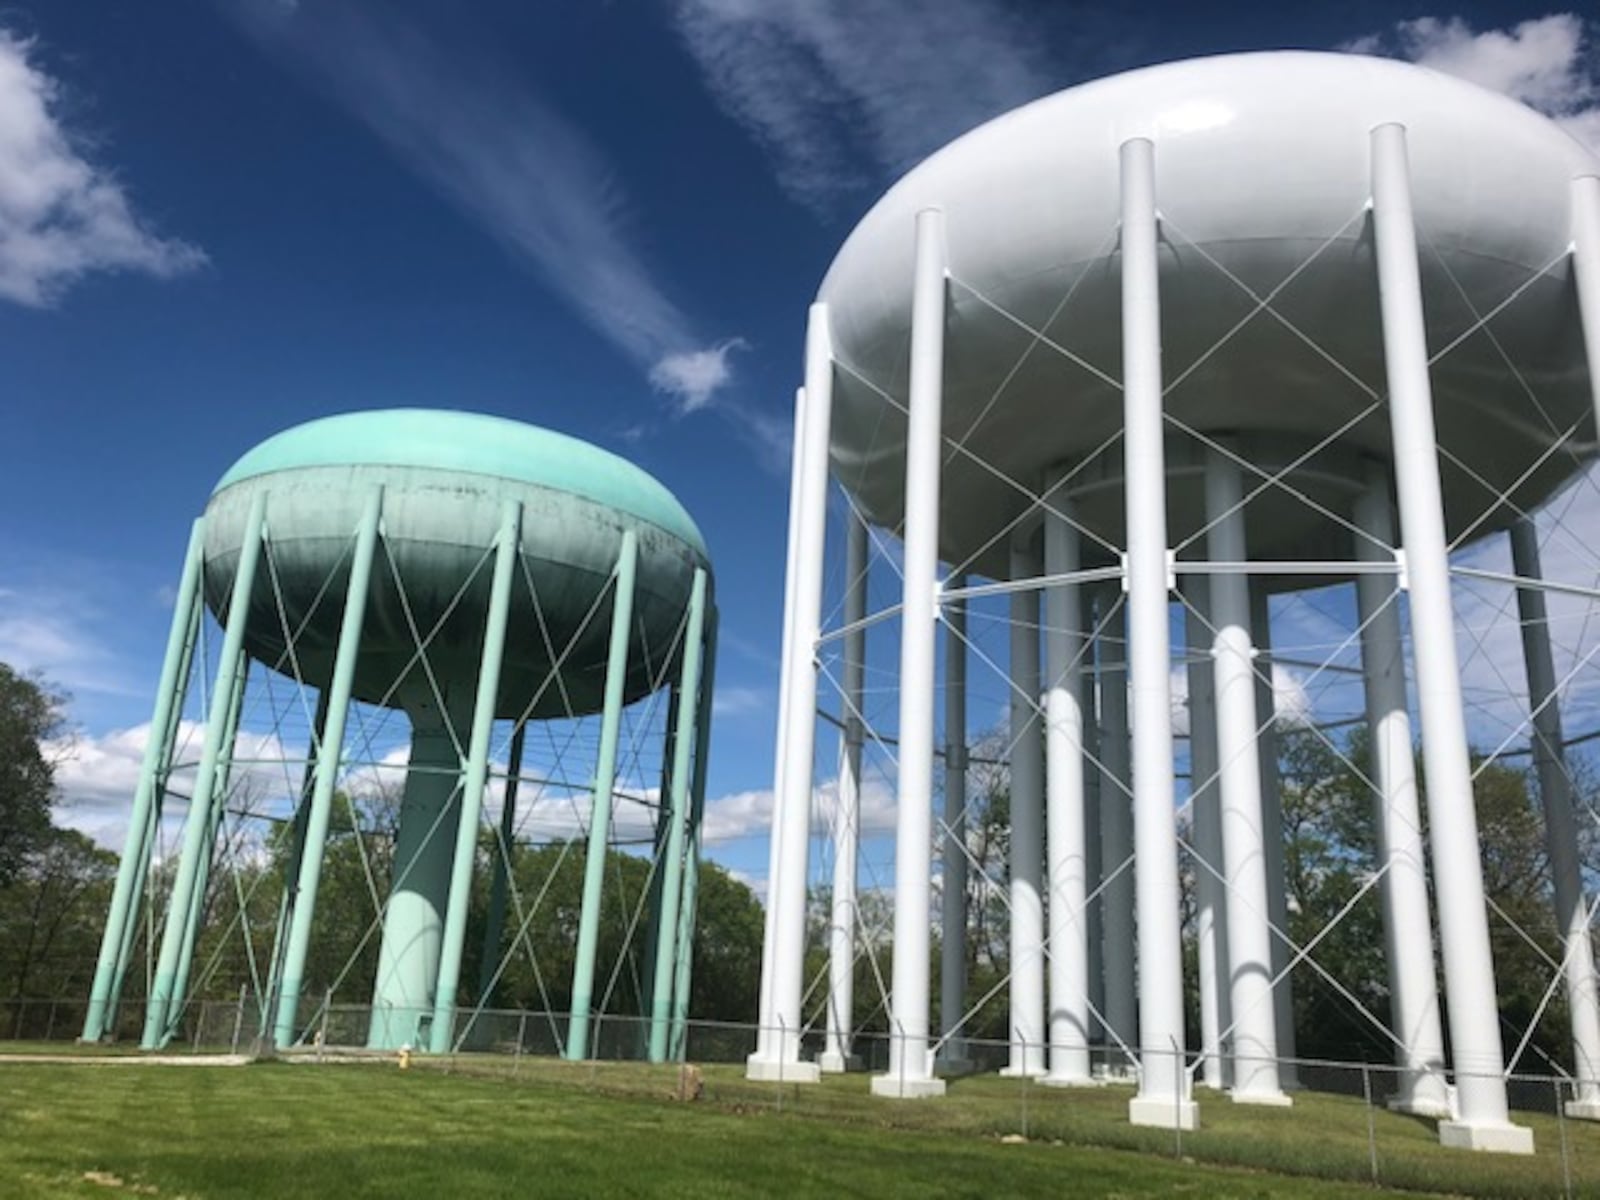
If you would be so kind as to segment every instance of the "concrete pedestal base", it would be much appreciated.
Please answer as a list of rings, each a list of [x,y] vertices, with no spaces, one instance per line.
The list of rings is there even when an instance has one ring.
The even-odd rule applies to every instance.
[[[825,1074],[837,1074],[860,1069],[862,1064],[859,1056],[853,1054],[846,1056],[830,1051],[825,1051],[819,1055],[817,1062],[818,1069]]]
[[[1590,1121],[1600,1121],[1600,1101],[1592,1100],[1573,1100],[1565,1103],[1563,1109],[1565,1116],[1571,1119]]]
[[[1009,1065],[997,1072],[1001,1078],[1026,1078],[1039,1079],[1045,1076],[1047,1070],[1044,1066],[1024,1067]]]
[[[820,1079],[820,1071],[817,1063],[771,1059],[760,1059],[753,1056],[747,1059],[746,1079],[750,1081],[792,1083],[817,1083]]]
[[[871,1094],[879,1097],[909,1099],[924,1099],[944,1096],[947,1086],[943,1079],[927,1077],[903,1077],[895,1075],[879,1075],[873,1077],[870,1084]]]
[[[1199,1116],[1198,1105],[1192,1100],[1175,1101],[1157,1098],[1134,1097],[1130,1100],[1128,1112],[1130,1125],[1190,1131],[1199,1128]]]
[[[1293,1098],[1282,1092],[1235,1092],[1229,1096],[1235,1104],[1268,1107],[1288,1108],[1293,1106]]]
[[[1534,1153],[1533,1132],[1529,1129],[1509,1123],[1473,1124],[1457,1121],[1444,1121],[1439,1124],[1440,1145],[1448,1147],[1496,1153],[1530,1155]]]

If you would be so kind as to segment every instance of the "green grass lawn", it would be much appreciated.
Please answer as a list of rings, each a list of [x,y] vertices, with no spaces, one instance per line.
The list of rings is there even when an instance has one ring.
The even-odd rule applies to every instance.
[[[857,1079],[828,1085],[777,1111],[763,1089],[739,1101],[732,1080],[711,1072],[705,1100],[694,1104],[669,1101],[670,1072],[526,1063],[516,1079],[378,1065],[258,1065],[246,1067],[102,1067],[85,1064],[0,1064],[0,1195],[16,1198],[125,1195],[211,1197],[868,1196],[1188,1195],[1210,1197],[1348,1197],[1373,1195],[1372,1187],[1177,1161],[1149,1153],[1040,1142],[1004,1145],[986,1127],[981,1092],[946,1105],[917,1105],[908,1122],[894,1118],[904,1106],[856,1108]]]

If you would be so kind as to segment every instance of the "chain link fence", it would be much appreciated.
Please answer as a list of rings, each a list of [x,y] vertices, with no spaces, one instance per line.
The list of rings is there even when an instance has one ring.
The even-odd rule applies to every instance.
[[[1533,1132],[1533,1155],[1479,1154],[1440,1146],[1436,1119],[1396,1111],[1391,1105],[1402,1089],[1402,1076],[1389,1064],[1294,1060],[1298,1082],[1289,1108],[1234,1103],[1229,1094],[1194,1084],[1199,1127],[1185,1130],[1180,1108],[1170,1128],[1131,1125],[1127,1114],[1139,1072],[1125,1052],[1097,1046],[1091,1056],[1095,1086],[1054,1087],[1048,1079],[1001,1073],[1014,1054],[1008,1043],[968,1038],[961,1051],[965,1073],[949,1077],[946,1097],[934,1100],[896,1100],[871,1096],[865,1077],[886,1072],[894,1049],[890,1035],[862,1033],[855,1039],[850,1073],[813,1082],[745,1079],[744,1063],[759,1042],[756,1025],[694,1020],[684,1025],[682,1062],[644,1063],[651,1026],[649,1018],[600,1016],[591,1023],[593,1057],[580,1062],[564,1059],[568,1016],[549,1012],[490,1010],[459,1014],[451,1055],[405,1055],[405,1066],[550,1086],[578,1087],[635,1102],[697,1101],[731,1111],[925,1130],[934,1134],[1111,1147],[1284,1173],[1464,1195],[1534,1197],[1600,1195],[1600,1123],[1567,1116],[1575,1083],[1561,1076],[1520,1074],[1505,1077],[1513,1122]],[[180,1016],[168,1054],[255,1054],[261,1050],[262,1012],[254,995],[244,992],[232,1000],[191,1001]],[[393,1050],[368,1050],[369,1006],[335,1004],[310,998],[302,1012],[303,1043],[283,1053],[288,1059],[361,1059],[391,1066],[401,1060]],[[71,1000],[0,1001],[0,1051],[88,1052],[73,1045],[83,1021],[85,1004]],[[129,1000],[120,1015],[113,1053],[137,1046],[143,1005]],[[821,1048],[820,1033],[805,1031],[802,1058],[813,1059]],[[1189,1079],[1198,1077],[1193,1055],[1183,1058]]]

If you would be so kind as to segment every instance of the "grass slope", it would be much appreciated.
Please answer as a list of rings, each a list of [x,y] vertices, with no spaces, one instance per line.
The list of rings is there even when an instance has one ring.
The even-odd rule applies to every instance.
[[[773,1110],[673,1103],[659,1096],[605,1094],[531,1072],[515,1081],[378,1066],[261,1065],[239,1068],[99,1067],[89,1064],[0,1064],[0,1195],[18,1198],[126,1195],[173,1197],[573,1197],[974,1196],[1078,1195],[1248,1197],[1371,1197],[1372,1188],[1172,1161],[1125,1151],[1043,1144],[1007,1145],[976,1130],[913,1130],[855,1120],[797,1120]]]

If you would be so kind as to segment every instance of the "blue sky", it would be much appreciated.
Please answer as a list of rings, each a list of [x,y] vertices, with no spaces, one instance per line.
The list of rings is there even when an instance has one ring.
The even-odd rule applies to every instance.
[[[70,818],[113,841],[148,709],[186,528],[221,473],[244,450],[282,427],[340,410],[398,405],[466,407],[549,425],[630,456],[674,490],[701,524],[716,560],[724,629],[711,792],[727,836],[712,852],[760,882],[781,607],[788,424],[808,300],[851,224],[898,173],[960,131],[1029,98],[1134,65],[1236,49],[1360,45],[1449,68],[1539,104],[1600,145],[1600,29],[1538,7],[1467,4],[1425,15],[1388,4],[1127,8],[969,0],[552,0],[547,4],[243,0],[167,5],[21,3],[0,12],[0,340],[7,410],[0,515],[0,658],[41,671],[71,692],[77,757],[62,768]]]

